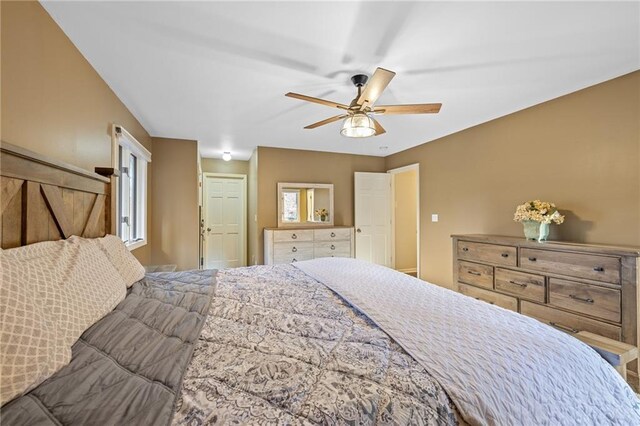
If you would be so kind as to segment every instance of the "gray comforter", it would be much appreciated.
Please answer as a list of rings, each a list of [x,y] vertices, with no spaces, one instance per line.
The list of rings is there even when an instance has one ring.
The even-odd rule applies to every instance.
[[[86,331],[72,349],[73,357],[70,363],[29,393],[6,404],[1,411],[2,425],[58,425],[62,424],[93,425],[165,425],[170,423],[184,372],[190,361],[209,307],[215,271],[193,271],[167,274],[151,274],[133,286],[126,298],[110,313]]]
[[[182,425],[225,424],[344,424],[355,425],[392,424],[441,425],[462,422],[448,396],[435,379],[384,332],[323,285],[291,265],[277,265],[221,270],[218,274],[215,294],[191,363],[186,372],[173,424]]]

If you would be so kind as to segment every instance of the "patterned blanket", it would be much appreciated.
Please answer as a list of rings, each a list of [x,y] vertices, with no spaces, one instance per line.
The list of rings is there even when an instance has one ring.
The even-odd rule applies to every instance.
[[[214,297],[191,363],[185,374],[173,421],[175,425],[230,424],[349,424],[355,425],[400,424],[449,425],[463,422],[448,396],[434,378],[385,333],[322,284],[290,265],[275,265],[222,270],[218,274]]]

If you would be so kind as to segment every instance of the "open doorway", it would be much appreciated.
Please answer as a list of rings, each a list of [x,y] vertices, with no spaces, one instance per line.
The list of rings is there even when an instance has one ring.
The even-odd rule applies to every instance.
[[[392,176],[392,248],[393,268],[399,271],[416,277],[420,277],[420,226],[419,222],[420,214],[419,187],[419,163],[388,171]]]

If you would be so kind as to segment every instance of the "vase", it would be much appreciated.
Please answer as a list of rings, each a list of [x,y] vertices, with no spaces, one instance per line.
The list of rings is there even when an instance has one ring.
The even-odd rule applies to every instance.
[[[322,222],[325,222],[327,218],[327,216],[325,215],[321,215],[320,218]]]
[[[524,233],[527,240],[535,240],[539,242],[542,242],[547,240],[549,233],[549,224],[530,220],[526,221],[523,221]]]

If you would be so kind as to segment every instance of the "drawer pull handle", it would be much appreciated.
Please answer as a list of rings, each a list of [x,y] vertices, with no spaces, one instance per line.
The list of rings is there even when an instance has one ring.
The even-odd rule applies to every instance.
[[[335,250],[335,245],[332,245],[330,246],[331,250]]]
[[[604,267],[598,266],[596,267],[594,267],[593,270],[597,272],[604,272]]]
[[[532,262],[536,262],[537,260],[537,258],[533,257],[528,257],[528,260]]]
[[[297,262],[297,260],[298,259],[294,258],[292,259],[292,263]]]
[[[482,274],[478,272],[471,270],[469,270],[468,273],[469,274],[477,276],[481,276]]]
[[[579,332],[579,330],[557,323],[553,322],[549,322],[549,326],[550,325],[558,329],[567,332],[571,332],[569,333],[575,334]]]
[[[292,248],[292,252],[297,252],[298,250],[295,246]]]
[[[462,250],[462,251],[467,252],[469,249],[467,247],[463,247]]]
[[[492,305],[495,303],[490,301],[477,297],[475,299],[483,302],[488,303]]]
[[[594,300],[590,298],[584,298],[571,294],[568,296],[572,299],[586,303],[591,304],[595,303],[594,302]]]
[[[510,257],[509,256],[509,254],[505,253],[503,253],[500,255],[504,258]]]
[[[331,232],[330,236],[333,237],[335,237],[337,235],[333,232]]]
[[[292,234],[291,238],[293,239],[297,239],[297,235],[295,234],[296,233]]]
[[[516,281],[510,280],[509,283],[515,285],[517,285],[523,288],[525,288],[529,285],[526,283],[521,283]]]

